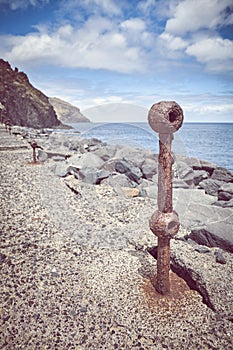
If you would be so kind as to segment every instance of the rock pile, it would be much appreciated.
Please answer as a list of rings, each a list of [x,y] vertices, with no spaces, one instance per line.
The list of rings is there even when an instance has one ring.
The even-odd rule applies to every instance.
[[[71,175],[79,182],[87,183],[94,186],[102,184],[108,184],[119,194],[131,197],[148,197],[155,201],[157,197],[157,185],[158,177],[157,173],[158,163],[158,157],[149,150],[132,148],[120,145],[110,145],[93,138],[87,139],[77,136],[70,136],[53,132],[43,144],[45,150],[38,152],[38,159],[43,162],[49,160],[50,167],[57,176],[64,178]],[[227,169],[221,168],[207,161],[189,158],[173,154],[173,177],[174,207],[179,213],[182,224],[192,232],[188,238],[210,247],[216,246],[233,253],[233,239],[232,235],[233,217],[233,176]]]

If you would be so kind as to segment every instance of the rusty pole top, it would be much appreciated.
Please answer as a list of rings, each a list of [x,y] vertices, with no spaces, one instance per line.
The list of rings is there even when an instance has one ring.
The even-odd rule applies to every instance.
[[[175,132],[182,126],[183,120],[183,112],[180,106],[174,101],[162,101],[152,105],[152,106],[149,112],[148,119],[150,127],[156,132],[160,134],[171,134]]]

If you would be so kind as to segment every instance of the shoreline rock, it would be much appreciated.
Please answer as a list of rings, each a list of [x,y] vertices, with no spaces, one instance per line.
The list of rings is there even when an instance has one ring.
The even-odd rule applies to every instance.
[[[173,170],[173,185],[176,204],[176,209],[180,214],[181,221],[192,233],[192,239],[210,246],[214,246],[231,251],[232,240],[229,227],[233,224],[232,185],[233,175],[227,170],[204,160],[173,155],[174,159]],[[124,193],[118,189],[126,187],[137,189],[138,197],[147,197],[153,200],[157,199],[157,176],[158,156],[144,149],[138,149],[117,145],[110,145],[95,139],[75,138],[76,146],[74,151],[74,138],[64,135],[52,135],[46,141],[48,149],[58,149],[74,154],[69,158],[65,159],[61,158],[59,163],[51,165],[56,175],[63,177],[74,175],[76,181],[84,181],[94,186],[107,183],[119,193]],[[215,225],[213,230],[213,224],[216,221],[220,223]],[[43,161],[43,157],[39,155],[39,160]]]

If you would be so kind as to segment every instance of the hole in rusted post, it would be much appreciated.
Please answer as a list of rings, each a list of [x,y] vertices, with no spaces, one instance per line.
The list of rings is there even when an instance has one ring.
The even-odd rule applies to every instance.
[[[171,123],[175,122],[175,121],[177,117],[177,113],[174,111],[173,111],[169,113],[169,120]]]
[[[180,106],[175,101],[162,101],[153,105],[149,111],[148,120],[151,127],[154,131],[159,133],[159,144],[160,148],[159,152],[158,187],[158,209],[152,216],[149,223],[151,231],[158,237],[157,273],[157,279],[156,288],[159,293],[164,294],[168,294],[170,291],[170,281],[169,277],[170,265],[170,239],[175,236],[179,229],[179,221],[178,214],[173,210],[172,201],[172,161],[171,148],[173,137],[173,133],[177,131],[181,126],[183,122],[183,112]]]

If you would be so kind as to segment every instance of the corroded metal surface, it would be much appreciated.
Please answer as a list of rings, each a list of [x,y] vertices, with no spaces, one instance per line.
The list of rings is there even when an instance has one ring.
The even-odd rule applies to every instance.
[[[35,140],[31,140],[33,141],[29,142],[33,150],[33,162],[36,163],[37,161],[36,155],[36,151],[37,147],[39,149],[44,149],[40,146],[39,146]]]
[[[174,210],[170,213],[164,213],[159,211],[155,211],[150,220],[149,225],[152,232],[158,237],[168,237],[169,239],[174,237],[178,231],[180,226],[179,221],[178,215]]]
[[[175,236],[179,229],[179,221],[178,214],[173,210],[172,201],[172,161],[171,148],[173,137],[173,133],[177,131],[182,126],[183,120],[183,112],[180,106],[175,101],[161,101],[161,102],[154,104],[149,111],[148,120],[151,127],[154,131],[159,133],[158,184],[158,209],[152,216],[150,220],[150,229],[158,238],[157,276],[156,288],[159,293],[164,294],[168,294],[170,291],[170,281],[169,277],[170,265],[170,239]]]
[[[183,112],[180,106],[174,101],[162,101],[157,103],[152,106],[149,112],[148,119],[150,125],[153,130],[161,134],[171,134],[175,132],[182,126],[183,120]]]

